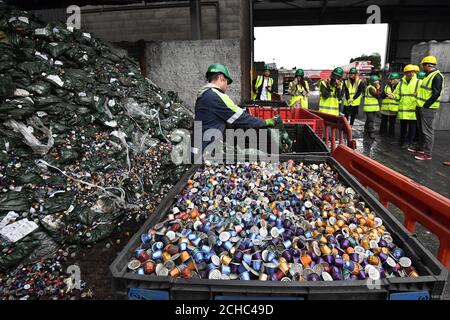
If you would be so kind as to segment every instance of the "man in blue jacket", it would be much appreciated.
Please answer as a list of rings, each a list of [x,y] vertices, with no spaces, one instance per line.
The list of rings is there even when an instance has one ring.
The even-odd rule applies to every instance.
[[[202,139],[205,132],[211,129],[215,129],[219,131],[223,134],[227,125],[231,125],[235,127],[244,129],[255,128],[272,127],[276,125],[276,119],[270,119],[264,120],[252,116],[247,113],[243,109],[236,105],[226,93],[228,87],[233,81],[226,66],[219,64],[213,64],[208,69],[206,76],[208,83],[200,89],[195,106],[195,122],[202,122]],[[209,141],[202,141],[202,151],[194,144],[192,148],[192,152],[195,157],[202,154],[206,147],[215,140]]]

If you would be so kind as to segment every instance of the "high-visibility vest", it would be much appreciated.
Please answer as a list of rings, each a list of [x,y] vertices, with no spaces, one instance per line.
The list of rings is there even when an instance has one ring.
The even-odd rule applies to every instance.
[[[337,116],[339,116],[339,100],[337,96],[337,92],[336,87],[333,87],[329,88],[331,92],[330,91],[331,94],[329,98],[324,98],[321,93],[320,94],[319,108],[319,112],[321,112]],[[323,86],[327,87],[325,81],[321,81],[319,87],[320,92],[321,92],[322,85]]]
[[[398,112],[399,108],[399,104],[398,100],[387,98],[386,98],[382,100],[382,105],[381,110],[384,111]],[[395,90],[399,85],[397,84],[393,91],[390,85],[386,85],[384,89],[384,92],[387,94],[394,94]]]
[[[399,102],[398,119],[403,120],[417,120],[416,113],[417,100],[416,96],[419,88],[419,80],[417,77],[413,77],[408,83],[405,76],[401,82],[395,90],[394,94]]]
[[[263,84],[264,82],[264,76],[258,76],[256,80],[255,87],[256,90],[255,91],[253,94],[253,98],[251,99],[255,100],[257,98],[259,89]],[[274,81],[272,78],[268,78],[267,87],[272,87]],[[271,92],[267,91],[267,98],[268,100],[272,100],[272,96]]]
[[[373,96],[370,92],[370,89],[373,88],[375,89],[375,87],[371,85],[369,85],[366,90],[365,96],[364,111],[365,112],[376,112],[380,111],[380,107],[378,98]]]
[[[417,103],[419,107],[423,107],[426,101],[430,99],[432,95],[432,84],[434,79],[438,74],[442,76],[443,80],[443,84],[440,96],[436,102],[429,108],[434,109],[439,109],[442,96],[442,92],[444,87],[444,81],[445,79],[442,74],[439,70],[436,70],[428,75],[422,82],[422,85],[419,87],[417,95]]]
[[[302,90],[303,89],[307,91],[308,94],[310,91],[308,82],[305,79],[305,83],[306,89],[304,88],[299,84],[297,84],[295,92],[291,96],[291,98],[288,105],[292,107],[298,102],[302,108],[307,109],[309,108],[309,104],[308,97],[301,94]],[[289,85],[289,87],[292,87],[292,81]]]
[[[361,83],[361,80],[359,79],[355,79],[354,85],[352,85],[350,79],[347,79],[345,83],[347,88],[348,88],[349,94],[350,99],[353,99]],[[352,104],[349,104],[347,99],[346,98],[345,104],[348,106],[352,106],[359,107],[361,103],[362,97],[362,95],[360,95],[357,99],[352,102]]]

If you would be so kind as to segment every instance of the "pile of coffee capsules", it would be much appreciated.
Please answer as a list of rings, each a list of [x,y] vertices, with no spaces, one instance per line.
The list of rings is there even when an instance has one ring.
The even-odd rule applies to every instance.
[[[165,276],[188,279],[284,281],[310,281],[377,280],[394,277],[419,277],[417,272],[403,250],[393,243],[393,239],[381,221],[353,189],[344,185],[328,163],[308,164],[289,162],[279,164],[253,163],[230,165],[207,164],[195,174],[175,200],[169,212],[164,213],[164,220],[141,237],[142,242],[128,266],[129,270],[138,274]]]

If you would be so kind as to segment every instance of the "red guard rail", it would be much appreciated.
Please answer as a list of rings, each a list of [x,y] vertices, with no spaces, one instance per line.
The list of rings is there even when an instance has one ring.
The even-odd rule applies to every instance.
[[[363,186],[373,189],[378,194],[381,204],[387,208],[390,202],[398,207],[405,214],[404,224],[409,232],[415,233],[417,221],[424,226],[439,238],[440,244],[438,255],[438,259],[446,268],[450,268],[450,200],[439,194],[427,188],[365,156],[346,146],[340,145],[333,151],[333,157],[352,174],[356,177]]]
[[[324,131],[323,136],[325,139],[325,144],[330,147],[332,152],[337,148],[336,139],[338,135],[338,145],[342,145],[344,142],[344,137],[345,135],[346,145],[352,149],[356,149],[356,141],[352,137],[352,130],[350,125],[345,117],[341,116],[337,117],[329,114],[323,113],[316,111],[310,110],[308,111],[318,116],[324,120]]]

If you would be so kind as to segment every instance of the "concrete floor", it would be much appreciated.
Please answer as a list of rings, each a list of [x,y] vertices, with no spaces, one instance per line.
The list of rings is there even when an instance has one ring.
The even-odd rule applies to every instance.
[[[443,166],[442,162],[446,161],[450,161],[450,131],[436,131],[435,148],[433,156],[433,160],[424,162],[415,160],[413,156],[405,149],[400,149],[398,141],[399,137],[400,123],[397,121],[395,138],[379,137],[377,133],[375,140],[365,139],[363,134],[365,119],[365,115],[360,107],[360,113],[353,128],[353,136],[357,143],[357,150],[369,157],[398,172],[424,186],[450,199],[450,167]],[[435,255],[437,255],[439,244],[438,238],[424,227],[418,224],[416,235],[419,241],[431,252]],[[399,221],[403,222],[404,216],[402,212],[392,204],[388,209]],[[310,109],[318,110],[318,96],[311,96],[309,101]],[[444,298],[450,301],[450,287],[448,284]],[[376,128],[379,129],[380,117],[376,122]]]

